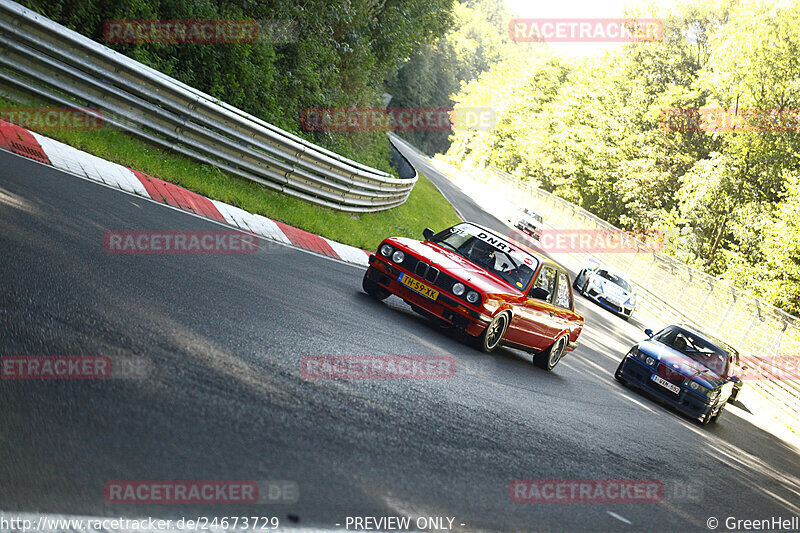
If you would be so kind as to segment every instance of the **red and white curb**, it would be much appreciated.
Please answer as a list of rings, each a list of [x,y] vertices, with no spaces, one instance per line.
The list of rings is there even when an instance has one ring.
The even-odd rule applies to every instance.
[[[257,214],[253,214],[234,206],[210,199],[173,184],[84,152],[62,143],[10,123],[0,121],[0,148],[13,152],[70,173],[140,196],[236,227],[268,239],[360,266],[367,266],[369,252],[319,236]]]

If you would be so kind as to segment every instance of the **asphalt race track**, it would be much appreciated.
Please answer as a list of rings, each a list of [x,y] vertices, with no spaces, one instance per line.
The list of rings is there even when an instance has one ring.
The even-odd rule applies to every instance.
[[[394,297],[379,304],[360,291],[362,269],[283,246],[264,243],[256,254],[216,255],[126,255],[105,253],[102,239],[108,230],[221,230],[221,225],[47,167],[0,151],[0,355],[99,355],[135,361],[140,372],[126,378],[99,380],[0,380],[0,511],[113,517],[278,516],[282,526],[343,530],[347,516],[453,516],[455,531],[708,531],[708,517],[752,519],[800,516],[800,463],[797,451],[740,416],[745,405],[729,406],[716,426],[705,427],[619,385],[611,375],[629,346],[644,336],[636,322],[626,323],[579,296],[577,304],[587,323],[579,344],[551,373],[534,368],[528,354],[506,349],[489,356],[480,354],[452,333],[429,324]],[[290,480],[297,484],[300,499],[295,503],[247,505],[124,505],[106,503],[103,486],[110,480]],[[300,375],[300,358],[313,355],[448,355],[456,358],[456,374],[450,379],[404,380],[310,380]],[[665,495],[658,503],[514,503],[509,496],[509,484],[517,479],[602,480],[659,480]],[[435,181],[468,219],[504,229],[411,152],[411,161]]]

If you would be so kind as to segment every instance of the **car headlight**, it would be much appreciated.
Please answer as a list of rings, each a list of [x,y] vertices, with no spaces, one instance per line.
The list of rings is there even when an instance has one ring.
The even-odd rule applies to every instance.
[[[657,360],[641,351],[637,347],[633,347],[627,354],[638,359],[644,362],[649,366],[654,366],[657,362]]]
[[[405,255],[402,251],[398,250],[392,254],[392,261],[398,264],[402,263],[405,257]]]
[[[705,396],[716,396],[716,394],[711,394],[712,390],[708,388],[695,381],[690,381],[688,384],[689,388]]]
[[[394,249],[390,246],[391,245],[385,244],[381,246],[380,250],[380,254],[388,259],[391,255],[392,257],[393,250]]]
[[[461,296],[464,294],[465,290],[465,286],[461,283],[457,282],[452,287],[452,292],[457,296]]]
[[[469,303],[474,304],[478,303],[480,300],[480,296],[478,292],[472,290],[467,293],[466,298],[466,299]]]

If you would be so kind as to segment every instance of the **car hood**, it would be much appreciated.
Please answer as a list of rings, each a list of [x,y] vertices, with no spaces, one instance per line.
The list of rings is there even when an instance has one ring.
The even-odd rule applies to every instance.
[[[591,277],[598,282],[602,287],[604,295],[609,296],[622,302],[626,300],[630,297],[634,297],[633,293],[627,291],[618,285],[598,275],[594,274]]]
[[[442,271],[462,281],[481,292],[485,294],[495,294],[499,293],[521,295],[522,291],[510,285],[464,257],[451,251],[429,242],[421,242],[406,238],[390,238],[387,242],[410,252],[429,263],[433,264]]]
[[[694,376],[693,380],[708,388],[715,388],[721,385],[725,380],[709,371],[698,375],[697,373],[708,369],[688,356],[669,346],[658,341],[650,340],[639,343],[638,349],[642,352],[665,364],[671,371],[680,373],[685,379]]]

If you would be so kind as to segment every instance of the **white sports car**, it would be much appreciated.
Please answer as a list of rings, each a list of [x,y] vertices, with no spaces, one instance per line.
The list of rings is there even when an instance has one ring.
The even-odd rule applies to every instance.
[[[573,283],[573,287],[586,297],[592,300],[626,320],[628,320],[635,309],[636,303],[636,294],[631,283],[620,273],[606,266],[592,261],[576,277]]]
[[[540,236],[539,233],[543,226],[543,220],[542,216],[528,208],[524,208],[518,210],[514,215],[508,217],[508,221],[512,223],[517,228],[538,240]]]

